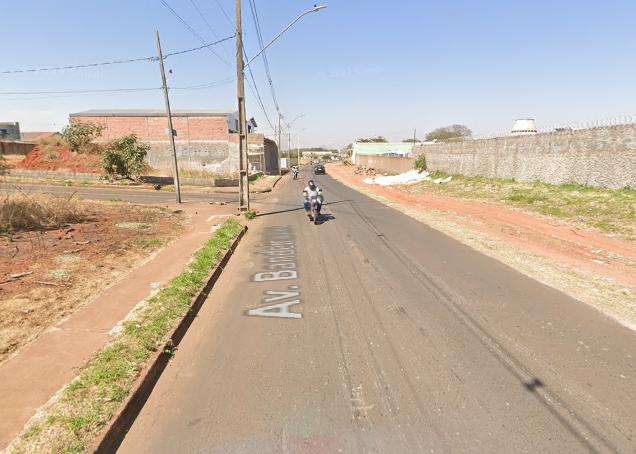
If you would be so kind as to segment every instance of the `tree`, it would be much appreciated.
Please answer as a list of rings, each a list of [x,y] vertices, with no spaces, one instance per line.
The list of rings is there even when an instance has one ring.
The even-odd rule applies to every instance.
[[[456,124],[445,127],[438,128],[430,132],[426,135],[426,141],[432,141],[436,140],[441,141],[445,141],[470,137],[472,135],[472,131],[467,127],[463,125]]]
[[[354,142],[361,143],[387,143],[387,139],[385,137],[381,136],[374,136],[376,137],[363,138],[359,138]]]
[[[421,143],[421,140],[414,138],[410,138],[402,140],[403,143]]]
[[[100,124],[86,123],[76,123],[65,127],[62,131],[62,137],[67,146],[72,150],[78,152],[85,152],[98,151],[95,146],[91,147],[93,140],[94,140],[101,136],[101,135],[106,126]]]
[[[111,180],[118,177],[136,180],[139,177],[145,166],[144,160],[149,149],[148,145],[140,141],[135,134],[131,134],[112,141],[102,153],[102,167],[105,175]]]

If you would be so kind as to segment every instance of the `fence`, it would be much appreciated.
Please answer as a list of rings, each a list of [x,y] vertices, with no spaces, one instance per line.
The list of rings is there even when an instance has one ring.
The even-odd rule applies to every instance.
[[[565,128],[554,132],[523,136],[512,136],[489,139],[467,140],[456,142],[417,145],[413,153],[417,155],[423,153],[426,157],[428,170],[440,170],[448,173],[495,178],[514,179],[521,181],[542,181],[555,184],[570,183],[613,188],[636,187],[636,124],[624,124],[624,125],[578,129]]]

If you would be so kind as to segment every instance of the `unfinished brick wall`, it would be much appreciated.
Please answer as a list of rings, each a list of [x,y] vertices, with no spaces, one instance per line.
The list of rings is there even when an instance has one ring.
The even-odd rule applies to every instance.
[[[93,116],[77,116],[71,118],[71,123],[86,123],[101,124],[106,127],[99,141],[109,141],[130,134],[134,133],[143,141],[149,142],[158,141],[168,141],[167,130],[167,118],[151,116],[147,117],[143,116],[136,117],[132,116],[107,116],[103,117]],[[177,116],[173,118],[173,127],[177,132],[176,141],[228,141],[229,136],[227,118],[223,116],[216,117]]]

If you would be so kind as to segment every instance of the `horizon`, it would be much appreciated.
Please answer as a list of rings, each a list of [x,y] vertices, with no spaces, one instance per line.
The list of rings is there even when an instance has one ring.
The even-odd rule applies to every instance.
[[[301,128],[301,148],[341,148],[358,138],[381,135],[393,142],[412,138],[415,129],[420,140],[431,130],[452,124],[465,124],[477,137],[508,132],[516,119],[535,118],[539,130],[633,115],[636,99],[632,81],[636,79],[636,64],[630,57],[636,49],[636,4],[621,0],[605,6],[569,1],[556,4],[538,0],[531,10],[499,1],[479,6],[465,0],[438,4],[430,2],[403,2],[398,9],[377,1],[359,2],[327,2],[327,9],[304,17],[266,52],[274,89],[270,88],[261,57],[252,63],[253,78],[246,72],[247,118],[254,116],[262,133],[271,138],[277,122],[274,97],[288,122],[304,113],[294,124],[292,143]],[[76,0],[69,1],[64,9],[43,0],[12,6],[11,13],[30,20],[27,34],[22,21],[6,21],[0,34],[7,46],[0,71],[85,64],[155,55],[154,29],[160,31],[164,53],[201,46],[201,41],[158,1],[145,0],[132,5],[122,0],[113,1],[107,9]],[[91,109],[161,109],[163,104],[157,63],[143,62],[86,68],[1,75],[0,121],[19,122],[23,131],[61,130],[71,113]],[[166,59],[173,109],[236,109],[236,87],[232,66],[234,40],[216,46]],[[206,3],[183,0],[169,0],[169,4],[207,44],[232,35],[233,3],[226,0]],[[263,37],[265,44],[312,2],[273,1],[255,3]],[[243,8],[244,46],[249,57],[261,48],[248,2]],[[83,93],[41,93],[114,89],[122,92]],[[256,84],[266,115],[248,84]],[[28,92],[28,95],[7,95],[11,92]],[[122,91],[141,88],[146,91]]]

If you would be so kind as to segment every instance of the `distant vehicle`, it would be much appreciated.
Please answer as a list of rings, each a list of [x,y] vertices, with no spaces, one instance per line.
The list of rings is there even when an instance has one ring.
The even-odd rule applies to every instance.
[[[314,166],[314,173],[315,175],[322,174],[326,174],[325,168],[324,165],[320,164]]]

